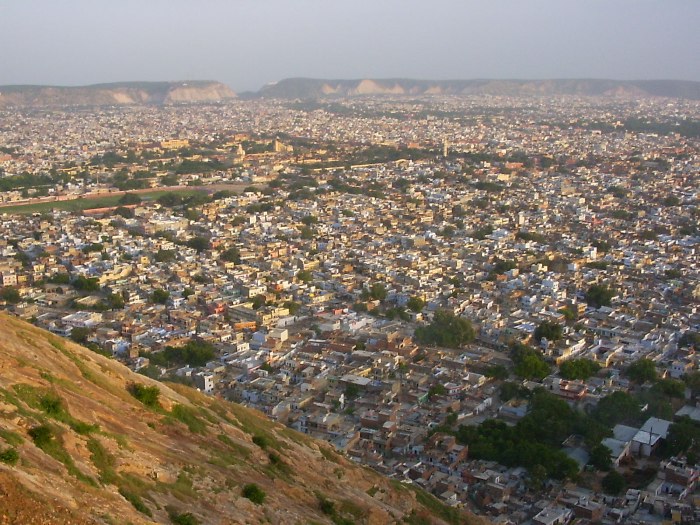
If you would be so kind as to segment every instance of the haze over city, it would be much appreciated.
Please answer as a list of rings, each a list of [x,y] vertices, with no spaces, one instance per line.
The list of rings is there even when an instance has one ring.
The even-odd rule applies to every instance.
[[[70,0],[59,2],[32,0],[0,3],[0,44],[3,50],[0,84],[79,85],[130,80],[216,79],[239,91],[259,89],[262,85],[289,77],[343,78],[587,78],[700,80],[700,34],[695,26],[700,16],[700,3],[693,0],[595,0],[473,1],[439,0],[428,2],[405,0],[334,2],[315,0],[220,1],[155,0],[147,2],[128,0],[117,2]]]
[[[78,525],[261,523],[361,525],[692,525],[700,523],[700,31],[700,0],[354,0],[90,0],[0,2],[0,523]]]

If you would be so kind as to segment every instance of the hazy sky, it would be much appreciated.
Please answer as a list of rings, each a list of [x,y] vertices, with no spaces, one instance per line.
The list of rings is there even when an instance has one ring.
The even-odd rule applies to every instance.
[[[700,80],[700,0],[86,0],[0,0],[0,84],[43,84],[74,85],[127,80],[217,79],[238,91],[255,90],[268,82],[296,76],[323,78],[395,77],[441,79],[498,78],[598,78],[635,79],[662,78]]]

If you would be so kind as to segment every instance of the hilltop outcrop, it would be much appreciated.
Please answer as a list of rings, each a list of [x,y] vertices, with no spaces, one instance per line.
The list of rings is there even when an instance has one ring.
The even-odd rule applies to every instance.
[[[513,96],[556,96],[565,95],[619,97],[659,97],[700,99],[700,82],[667,80],[629,81],[598,79],[509,80],[494,80],[484,79],[462,80],[371,79],[337,80],[298,78],[289,78],[263,87],[258,93],[259,97],[289,99],[309,99],[332,96],[391,95],[419,96],[424,95],[490,95]]]
[[[153,104],[193,103],[218,102],[235,98],[236,94],[227,86],[219,82],[207,81],[194,81],[190,82],[130,82],[71,87],[47,86],[0,86],[0,107],[11,107],[97,106]]]

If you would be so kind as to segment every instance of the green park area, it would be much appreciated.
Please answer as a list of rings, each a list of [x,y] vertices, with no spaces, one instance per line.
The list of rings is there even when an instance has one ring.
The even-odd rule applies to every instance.
[[[74,212],[78,212],[86,210],[118,206],[123,203],[124,194],[114,194],[60,201],[50,201],[44,202],[0,207],[0,215],[5,214],[23,214],[42,213],[49,212],[53,210],[61,210]],[[169,189],[165,190],[160,190],[136,193],[144,202],[153,201],[166,194],[177,194],[183,197],[191,196],[196,194],[205,193],[201,190],[185,189],[178,190]]]

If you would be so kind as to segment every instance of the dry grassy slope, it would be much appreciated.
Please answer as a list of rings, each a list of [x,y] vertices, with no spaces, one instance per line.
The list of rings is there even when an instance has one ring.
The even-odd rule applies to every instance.
[[[257,523],[288,524],[331,523],[331,518],[320,511],[319,495],[333,501],[337,519],[343,517],[353,523],[420,523],[477,523],[477,519],[466,514],[448,513],[437,501],[384,478],[343,458],[326,445],[271,422],[256,412],[232,403],[212,399],[184,386],[161,384],[133,373],[120,364],[0,312],[0,452],[13,445],[20,457],[15,465],[0,462],[0,525],[7,523],[170,523],[169,512],[194,514],[202,524]],[[132,397],[126,388],[132,382],[159,387],[162,409],[149,409]],[[50,447],[38,448],[28,431],[45,424],[55,432]],[[263,505],[257,505],[240,495],[245,483],[256,483],[267,493]],[[253,436],[263,436],[267,443],[264,449],[253,443]]]

